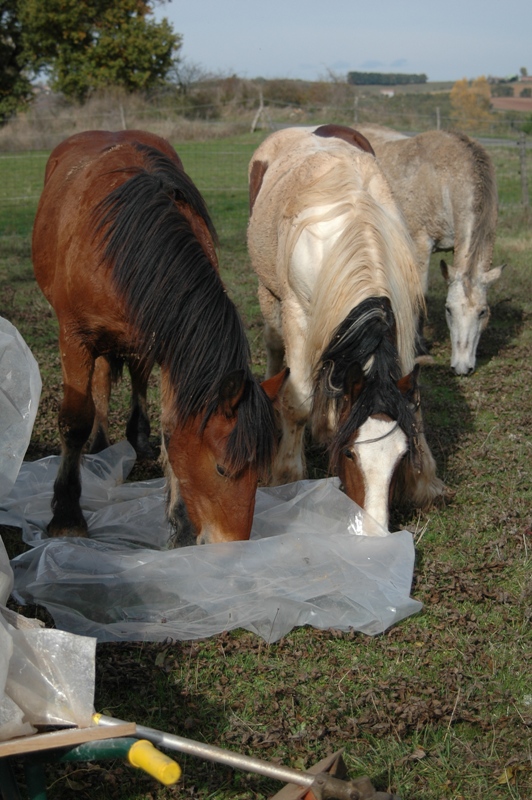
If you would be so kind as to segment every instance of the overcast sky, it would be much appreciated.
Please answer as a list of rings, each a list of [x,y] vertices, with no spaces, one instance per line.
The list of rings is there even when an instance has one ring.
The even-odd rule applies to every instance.
[[[329,77],[332,73],[342,78],[350,71],[425,73],[430,81],[469,79],[485,75],[507,76],[517,73],[524,66],[532,76],[532,0],[374,0],[212,0],[172,0],[157,8],[155,19],[166,17],[183,37],[182,55],[188,63],[197,65],[210,72],[249,78],[285,78],[312,80]]]

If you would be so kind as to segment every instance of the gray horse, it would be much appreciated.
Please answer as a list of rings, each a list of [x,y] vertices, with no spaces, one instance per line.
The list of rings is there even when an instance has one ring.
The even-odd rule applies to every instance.
[[[392,129],[376,125],[357,125],[357,130],[370,140],[380,165],[402,210],[415,246],[418,267],[426,294],[431,252],[454,251],[453,266],[441,259],[440,266],[447,284],[446,315],[452,344],[451,368],[458,375],[468,375],[474,372],[477,346],[482,332],[487,326],[489,315],[487,300],[487,287],[500,277],[503,266],[491,268],[498,211],[498,201],[494,167],[488,155],[479,143],[460,132],[432,130],[409,138]]]

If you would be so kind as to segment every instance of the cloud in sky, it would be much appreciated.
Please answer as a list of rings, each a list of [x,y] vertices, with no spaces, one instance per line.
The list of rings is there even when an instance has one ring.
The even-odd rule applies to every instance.
[[[360,68],[363,70],[371,70],[375,71],[377,70],[384,69],[386,65],[380,61],[368,60],[361,63]]]
[[[399,58],[392,62],[390,66],[394,68],[400,68],[407,67],[408,65],[408,59],[404,58]]]

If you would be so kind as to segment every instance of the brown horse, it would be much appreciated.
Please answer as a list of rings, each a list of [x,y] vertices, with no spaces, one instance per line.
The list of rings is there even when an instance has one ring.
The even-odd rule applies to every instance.
[[[452,266],[441,260],[440,267],[448,287],[445,311],[451,339],[451,369],[458,375],[470,375],[475,369],[477,347],[481,334],[488,324],[489,314],[487,291],[490,285],[500,277],[503,266],[491,267],[498,214],[498,199],[494,166],[485,149],[477,142],[461,132],[433,130],[409,137],[388,128],[367,124],[359,128],[372,143],[379,163],[403,212],[415,246],[417,264],[426,293],[431,252],[453,251],[454,255]]]
[[[92,431],[93,450],[107,444],[107,412],[111,377],[127,361],[132,375],[133,399],[127,437],[141,453],[147,450],[149,427],[145,406],[147,379],[155,363],[161,367],[162,449],[169,489],[168,516],[175,528],[174,544],[202,543],[249,538],[258,478],[267,472],[277,444],[273,400],[283,381],[283,374],[260,386],[251,375],[249,349],[242,322],[219,277],[215,231],[201,195],[185,172],[177,154],[165,140],[143,131],[89,131],[72,136],[57,147],[49,159],[33,232],[33,261],[36,280],[57,314],[64,394],[58,418],[63,450],[52,501],[53,517],[47,529],[52,536],[87,536],[87,525],[81,510],[80,457]]]
[[[249,168],[251,215],[247,232],[251,262],[259,278],[259,299],[265,322],[268,376],[275,374],[285,360],[291,371],[281,397],[283,433],[272,472],[276,484],[298,479],[304,475],[303,431],[308,420],[316,438],[329,443],[332,470],[338,472],[348,494],[385,528],[388,524],[389,500],[395,486],[422,508],[446,493],[435,473],[435,463],[423,433],[416,386],[417,372],[414,366],[416,321],[423,304],[423,294],[410,240],[402,216],[366,139],[350,128],[328,124],[317,129],[291,128],[272,133],[254,153]]]

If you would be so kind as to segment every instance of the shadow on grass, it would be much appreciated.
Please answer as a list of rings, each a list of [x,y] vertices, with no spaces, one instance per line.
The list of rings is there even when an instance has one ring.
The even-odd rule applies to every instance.
[[[491,314],[488,326],[481,336],[477,351],[477,369],[488,363],[505,349],[510,343],[518,338],[523,329],[525,316],[523,307],[510,298],[503,298],[491,307]]]

